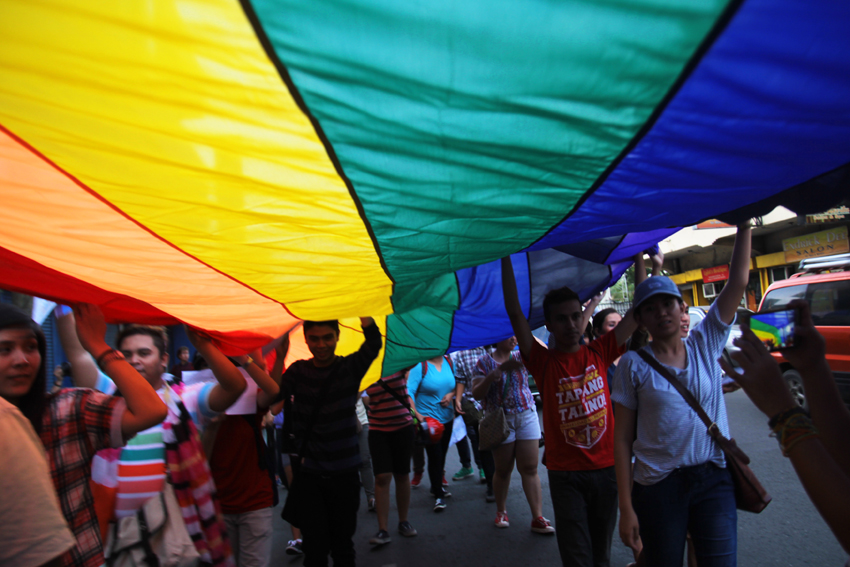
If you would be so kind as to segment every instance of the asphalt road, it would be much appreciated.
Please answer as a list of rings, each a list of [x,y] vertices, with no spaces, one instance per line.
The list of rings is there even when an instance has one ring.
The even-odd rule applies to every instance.
[[[555,537],[535,534],[529,530],[531,517],[521,486],[519,474],[514,472],[507,507],[511,523],[511,528],[501,530],[494,527],[495,505],[484,501],[484,486],[473,479],[450,483],[451,498],[447,500],[448,508],[438,515],[432,511],[433,501],[428,492],[427,479],[412,493],[410,520],[419,532],[417,538],[403,538],[391,529],[392,543],[376,548],[369,545],[367,540],[378,530],[375,515],[367,512],[364,496],[359,514],[355,543],[359,565],[381,567],[424,567],[457,566],[480,567],[514,565],[560,565]],[[740,511],[738,521],[738,562],[742,567],[773,566],[792,566],[843,567],[848,558],[808,499],[788,460],[781,455],[776,440],[769,437],[765,417],[755,408],[741,391],[726,396],[731,430],[739,445],[752,459],[752,467],[773,498],[773,502],[759,516]],[[279,505],[275,513],[275,537],[272,566],[300,565],[300,558],[285,555],[285,547],[290,535],[288,524],[279,518]],[[615,530],[611,566],[622,567],[631,561],[631,552],[620,543]],[[545,467],[540,465],[539,470],[544,496],[544,516],[553,520],[553,516]],[[456,448],[450,448],[447,460],[447,478],[460,468]],[[396,526],[397,518],[394,502],[390,512],[390,527]],[[281,488],[281,498],[285,499],[286,491]]]

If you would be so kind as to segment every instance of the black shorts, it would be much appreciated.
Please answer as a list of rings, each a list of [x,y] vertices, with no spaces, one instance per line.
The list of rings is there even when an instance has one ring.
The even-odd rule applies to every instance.
[[[405,427],[391,432],[377,431],[370,428],[368,439],[373,471],[375,475],[387,473],[400,474],[410,474],[410,462],[414,446],[415,426],[411,424]]]

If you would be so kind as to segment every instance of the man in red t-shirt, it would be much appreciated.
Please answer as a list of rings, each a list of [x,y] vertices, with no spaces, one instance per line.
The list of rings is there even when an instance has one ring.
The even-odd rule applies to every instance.
[[[506,308],[525,364],[540,389],[543,405],[543,420],[546,437],[546,460],[560,554],[564,566],[605,567],[609,565],[610,551],[618,504],[613,448],[614,421],[606,377],[607,369],[625,351],[624,344],[638,326],[630,310],[614,330],[588,345],[579,343],[584,331],[582,307],[578,294],[565,287],[550,291],[544,299],[543,308],[547,328],[555,338],[556,349],[549,350],[535,340],[518,298],[511,258],[502,261],[502,282]]]

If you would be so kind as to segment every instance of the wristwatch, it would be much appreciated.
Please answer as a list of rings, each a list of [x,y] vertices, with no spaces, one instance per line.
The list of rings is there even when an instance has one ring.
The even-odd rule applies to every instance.
[[[119,351],[115,349],[109,349],[100,355],[97,359],[97,363],[101,370],[105,370],[105,367],[111,362],[117,360],[125,360],[125,356]]]

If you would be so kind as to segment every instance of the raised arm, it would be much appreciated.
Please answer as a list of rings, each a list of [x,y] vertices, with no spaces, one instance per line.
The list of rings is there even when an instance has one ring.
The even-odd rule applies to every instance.
[[[63,349],[72,367],[72,377],[75,387],[96,389],[99,374],[96,362],[83,346],[77,334],[75,318],[72,312],[57,317],[56,321],[59,338]]]
[[[728,375],[741,385],[745,392],[760,410],[777,422],[774,430],[780,440],[788,440],[783,447],[808,495],[845,550],[850,552],[850,525],[847,521],[847,511],[850,507],[850,475],[846,463],[846,450],[835,458],[826,445],[837,441],[830,427],[825,431],[815,430],[805,416],[795,415],[788,419],[789,412],[797,407],[782,376],[780,368],[761,342],[747,327],[743,326],[743,335],[734,342],[741,349],[731,355],[740,365],[744,372],[738,373],[724,359],[720,360],[721,365]],[[840,441],[835,447],[846,446],[847,428],[839,433]],[[834,395],[838,398],[837,389]]]
[[[657,252],[651,255],[650,257],[652,264],[652,274],[651,272],[652,277],[661,275],[664,258],[663,252],[658,248]]]
[[[510,256],[501,259],[501,275],[505,307],[518,343],[520,351],[525,358],[531,357],[530,356],[534,340],[529,324],[522,310],[518,295],[513,267]]]
[[[276,356],[271,375],[275,382],[279,384],[281,383],[284,369],[286,356],[287,356],[290,344],[290,337],[288,332],[281,340],[275,348]]]
[[[247,386],[247,382],[237,367],[230,362],[211,341],[208,337],[189,327],[185,329],[191,342],[206,360],[218,383],[213,388],[209,396],[209,408],[216,412],[223,412],[236,402]]]
[[[716,307],[719,311],[720,319],[727,324],[731,324],[734,320],[737,309],[744,294],[749,280],[749,275],[751,248],[751,226],[747,223],[738,226],[731,260],[728,280],[716,301]]]
[[[239,357],[236,359],[254,381],[260,389],[256,399],[258,407],[262,409],[268,408],[278,396],[280,391],[280,384],[271,377],[257,361],[261,361],[262,354],[259,349],[250,355]]]
[[[102,313],[98,307],[90,304],[78,304],[74,309],[78,337],[81,345],[96,359],[103,359],[104,371],[113,381],[117,390],[121,392],[127,407],[121,422],[122,434],[125,440],[163,421],[167,414],[167,408],[151,385],[122,357],[118,358],[105,356],[112,349],[105,343],[106,324]]]
[[[635,288],[648,278],[647,276],[644,258],[644,253],[642,252],[637,254],[633,257],[634,265],[634,282]]]
[[[812,420],[819,431],[822,443],[846,474],[850,477],[850,412],[843,402],[831,370],[826,361],[825,338],[815,329],[811,316],[809,304],[803,300],[793,300],[789,306],[798,308],[799,320],[795,330],[796,346],[783,351],[783,355],[801,374]]]
[[[586,329],[588,324],[589,324],[594,311],[601,301],[604,296],[604,290],[594,296],[583,305],[582,321],[581,326],[582,332]]]

